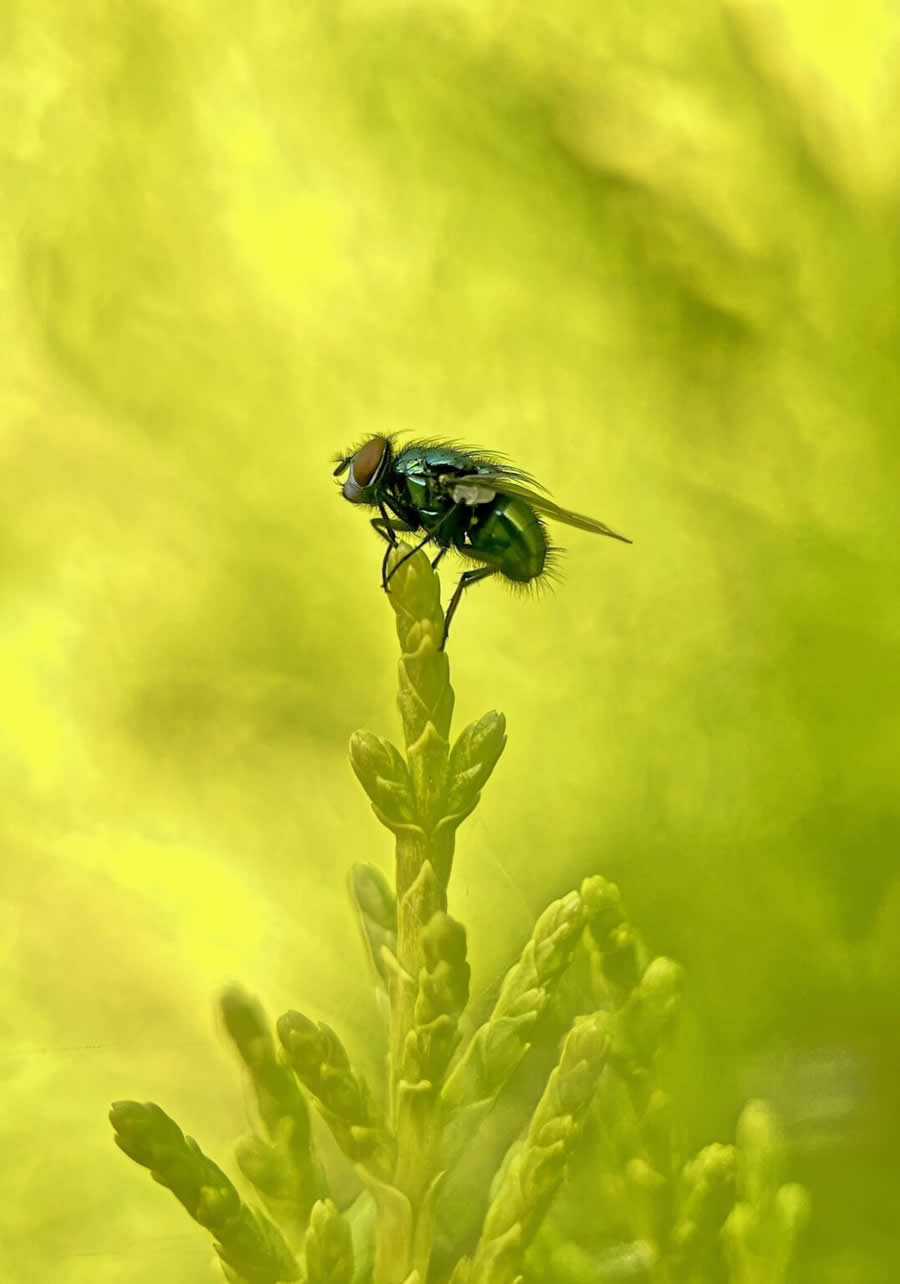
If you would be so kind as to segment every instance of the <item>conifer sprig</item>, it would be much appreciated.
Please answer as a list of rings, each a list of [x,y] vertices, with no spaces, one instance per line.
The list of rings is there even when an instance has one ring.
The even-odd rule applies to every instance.
[[[659,1063],[681,1006],[681,970],[669,958],[650,959],[612,883],[596,875],[546,908],[519,957],[502,980],[493,1010],[464,1043],[470,976],[465,929],[448,911],[456,829],[475,808],[506,744],[505,720],[495,711],[475,720],[451,743],[453,703],[437,578],[425,554],[399,546],[389,554],[390,594],[401,650],[398,699],[405,750],[364,730],[350,739],[350,761],[378,819],[395,837],[395,886],[370,863],[353,866],[349,886],[376,979],[376,994],[388,1017],[386,1107],[381,1109],[332,1027],[291,1010],[277,1021],[278,1047],[259,1002],[234,986],[220,1000],[224,1023],[253,1085],[260,1131],[238,1143],[237,1160],[273,1218],[246,1205],[225,1174],[156,1106],[120,1101],[110,1113],[119,1147],[174,1193],[194,1219],[211,1231],[229,1284],[271,1284],[303,1278],[308,1284],[523,1284],[526,1277],[562,1284],[585,1284],[623,1266],[654,1284],[714,1284],[724,1277],[723,1240],[733,1284],[782,1284],[807,1207],[805,1191],[780,1182],[780,1143],[772,1115],[758,1102],[742,1115],[737,1148],[709,1146],[682,1169]],[[532,1045],[540,1023],[578,949],[587,949],[592,981],[589,1015],[576,1017],[530,1118],[478,1204],[486,1209],[479,1238],[467,1257],[459,1244],[442,1244],[440,1261],[432,1261],[437,1229],[454,1234],[452,1183],[444,1181]],[[601,1259],[544,1219],[562,1189],[587,1119],[593,1144],[608,1171],[598,1187],[613,1226],[628,1226],[632,1239]],[[314,1104],[359,1177],[359,1192],[342,1211],[332,1200],[313,1144],[309,1104]],[[437,1205],[447,1189],[449,1200],[439,1219]]]
[[[680,1203],[671,1241],[670,1268],[673,1280],[680,1284],[699,1278],[714,1278],[718,1270],[721,1253],[721,1232],[734,1200],[736,1159],[734,1146],[714,1143],[705,1147],[685,1165],[682,1174]]]
[[[468,1001],[470,968],[466,958],[466,935],[463,927],[442,910],[430,918],[422,934],[423,958],[414,1013],[415,1025],[408,1038],[403,1070],[406,1081],[427,1081],[437,1088],[461,1037],[457,1022]]]
[[[612,1140],[612,1151],[622,1156],[621,1189],[624,1202],[623,1217],[654,1260],[662,1260],[669,1247],[675,1214],[678,1161],[668,1095],[658,1082],[658,1060],[670,1040],[680,1011],[683,977],[680,966],[662,955],[648,962],[646,948],[626,916],[618,886],[596,876],[582,884],[587,920],[585,939],[589,953],[596,1001],[610,1012],[611,1043],[608,1060],[619,1084],[608,1079],[597,1103],[598,1123]]]
[[[358,913],[360,925],[370,959],[383,985],[388,986],[396,967],[397,933],[397,913],[396,898],[385,877],[377,867],[365,864],[355,864],[351,872],[350,893]]]
[[[268,1021],[259,1002],[237,986],[232,986],[220,998],[220,1008],[225,1026],[249,1074],[266,1138],[253,1134],[237,1144],[236,1155],[241,1170],[260,1192],[270,1210],[298,1229],[305,1227],[311,1207],[325,1191],[324,1176],[313,1149],[308,1105],[292,1071],[278,1055]]]
[[[350,1227],[330,1199],[316,1202],[312,1210],[304,1245],[306,1272],[306,1284],[353,1284],[354,1258]]]
[[[350,751],[353,768],[373,804],[376,815],[396,836],[396,932],[377,940],[378,965],[391,997],[391,1097],[394,1122],[410,1082],[405,1076],[408,1042],[416,1027],[416,1007],[420,974],[424,966],[423,935],[433,917],[446,909],[456,829],[474,807],[505,746],[505,720],[491,712],[466,729],[450,751],[450,727],[454,701],[446,652],[438,650],[444,629],[438,580],[423,552],[408,558],[409,548],[401,543],[389,556],[390,589],[388,599],[394,611],[401,650],[398,699],[406,756],[388,741],[362,731],[351,737]]]
[[[353,1071],[348,1054],[335,1032],[324,1022],[315,1023],[299,1012],[289,1011],[278,1019],[277,1030],[289,1064],[316,1104],[342,1150],[352,1160],[370,1165],[375,1173],[388,1172],[392,1161],[392,1143],[384,1124],[376,1114],[370,1094],[363,1080]]]
[[[171,1190],[190,1216],[214,1235],[216,1252],[233,1279],[252,1284],[275,1284],[300,1278],[300,1268],[280,1231],[267,1217],[247,1206],[222,1170],[203,1154],[196,1142],[184,1135],[172,1119],[154,1104],[123,1101],[115,1103],[109,1113],[117,1145],[134,1161],[149,1169],[154,1180]]]
[[[538,1020],[545,1009],[554,986],[567,965],[578,942],[585,922],[585,905],[580,891],[573,891],[550,904],[539,917],[519,959],[504,977],[496,1003],[486,1021],[476,1030],[444,1085],[442,1099],[445,1123],[441,1151],[444,1164],[454,1162],[529,1049]]]
[[[580,1134],[582,1121],[589,1107],[608,1054],[610,1044],[606,1014],[596,1013],[577,1019],[564,1042],[560,1056],[528,1126],[524,1140],[515,1145],[503,1165],[484,1222],[484,1226],[470,1263],[459,1273],[465,1284],[512,1284],[521,1278],[521,1266],[527,1249],[553,1197],[564,1180],[568,1158]]]
[[[474,807],[505,746],[505,720],[491,712],[464,730],[451,751],[450,732],[454,700],[447,654],[439,649],[444,630],[439,581],[426,556],[400,545],[388,555],[389,601],[394,612],[401,655],[398,667],[398,703],[406,753],[368,733],[357,733],[350,742],[353,767],[380,818],[394,832],[396,843],[396,950],[392,957],[386,940],[380,943],[382,974],[386,980],[391,1009],[390,1100],[398,1153],[393,1185],[409,1204],[409,1265],[423,1276],[427,1273],[434,1202],[439,1186],[437,1151],[440,1134],[440,1087],[458,1040],[458,1020],[468,996],[468,965],[465,958],[465,932],[446,913],[456,829]],[[397,1202],[382,1192],[385,1209]]]
[[[411,838],[421,842],[424,837],[418,819],[411,777],[405,760],[399,750],[390,742],[365,731],[357,731],[351,738],[349,747],[351,766],[370,799],[374,813],[382,824],[396,834],[405,833]]]
[[[737,1200],[725,1223],[723,1235],[731,1273],[731,1284],[784,1284],[797,1241],[809,1218],[810,1203],[807,1191],[796,1183],[782,1184],[783,1142],[778,1122],[769,1106],[763,1101],[751,1101],[743,1110],[737,1126]]]

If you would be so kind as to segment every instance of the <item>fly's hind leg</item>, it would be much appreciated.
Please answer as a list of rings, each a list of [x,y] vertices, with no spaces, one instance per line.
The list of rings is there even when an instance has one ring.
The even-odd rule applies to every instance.
[[[451,622],[465,589],[482,579],[494,574],[498,573],[499,568],[493,567],[484,567],[467,571],[463,573],[450,601],[445,615],[443,633],[439,650],[443,650],[446,644]]]

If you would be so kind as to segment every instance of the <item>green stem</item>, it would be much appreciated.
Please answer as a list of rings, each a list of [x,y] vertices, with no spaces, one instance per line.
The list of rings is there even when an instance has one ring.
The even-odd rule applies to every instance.
[[[394,610],[400,647],[398,704],[402,722],[416,823],[396,833],[397,955],[399,972],[391,989],[392,1022],[392,1110],[397,1139],[397,1163],[393,1184],[409,1199],[412,1216],[412,1239],[417,1247],[408,1269],[427,1270],[431,1236],[424,1225],[426,1195],[434,1180],[438,1127],[438,1086],[425,1080],[408,1081],[408,1044],[415,1039],[415,1014],[419,975],[424,966],[423,933],[434,915],[445,908],[455,842],[453,827],[439,827],[446,799],[450,727],[454,700],[446,654],[438,649],[444,627],[437,579],[424,554],[406,560],[391,580],[390,602]],[[389,561],[389,568],[402,556],[402,549]]]
[[[409,550],[402,544],[392,551],[387,566],[393,570],[388,598],[395,615],[400,647],[398,701],[406,753],[366,731],[351,737],[351,763],[381,822],[396,836],[395,905],[377,904],[379,932],[366,934],[390,1001],[390,1124],[396,1139],[396,1161],[390,1185],[382,1185],[375,1196],[388,1229],[381,1228],[375,1268],[375,1284],[401,1284],[415,1273],[424,1281],[431,1252],[433,1208],[439,1183],[438,1158],[441,1118],[440,1092],[458,1037],[458,1018],[469,992],[464,930],[446,916],[448,884],[452,869],[456,829],[474,808],[505,744],[505,720],[493,711],[465,729],[451,750],[450,731],[454,700],[447,655],[439,649],[443,631],[439,581],[424,552],[399,562]]]

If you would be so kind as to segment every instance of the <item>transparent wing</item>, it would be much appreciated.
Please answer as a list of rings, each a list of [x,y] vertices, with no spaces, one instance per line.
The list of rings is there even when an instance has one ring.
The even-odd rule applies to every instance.
[[[600,521],[565,509],[556,504],[547,496],[534,491],[503,469],[492,473],[481,472],[465,476],[445,477],[443,485],[451,491],[456,487],[488,488],[499,493],[522,499],[541,515],[576,528],[605,535],[630,544],[631,540]]]

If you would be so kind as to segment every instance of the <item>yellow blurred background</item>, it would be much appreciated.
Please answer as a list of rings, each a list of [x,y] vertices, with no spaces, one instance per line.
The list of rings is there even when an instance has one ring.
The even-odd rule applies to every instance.
[[[795,1278],[829,1283],[895,1281],[900,969],[898,398],[900,263],[900,13],[890,2],[511,5],[504,0],[317,0],[296,4],[7,0],[0,7],[0,575],[2,1015],[0,1019],[0,1280],[67,1283],[212,1279],[208,1238],[113,1146],[105,1110],[117,1097],[158,1100],[223,1165],[246,1117],[238,1073],[213,1016],[216,994],[238,979],[275,1014],[292,1005],[334,1023],[367,1068],[378,1070],[378,1019],[344,884],[355,859],[390,867],[391,848],[346,765],[347,738],[358,726],[395,737],[395,636],[377,579],[382,549],[361,514],[339,499],[330,457],[370,434],[403,429],[505,451],[568,504],[632,535],[633,549],[564,529],[564,584],[533,602],[486,583],[465,597],[450,640],[458,726],[492,707],[507,714],[510,744],[479,810],[459,836],[452,911],[468,925],[476,993],[489,988],[545,903],[596,870],[616,879],[649,944],[686,965],[687,1011],[675,1074],[684,1127],[694,1146],[730,1136],[743,1099],[763,1093],[783,1114],[794,1176],[811,1187],[814,1215]]]

